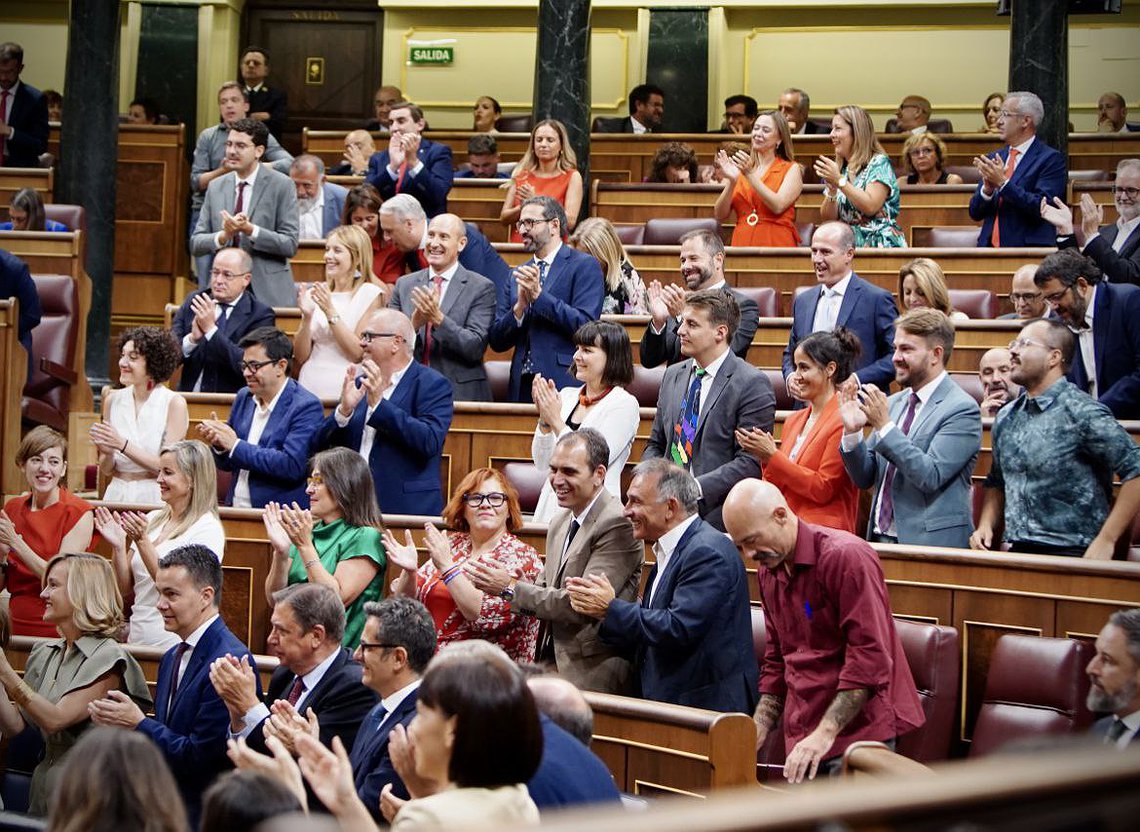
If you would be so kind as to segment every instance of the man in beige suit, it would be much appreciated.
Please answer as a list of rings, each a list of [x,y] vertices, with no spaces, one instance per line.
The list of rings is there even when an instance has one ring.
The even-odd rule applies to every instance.
[[[631,691],[633,681],[631,664],[599,640],[599,621],[573,611],[564,585],[566,578],[603,573],[623,600],[636,601],[644,555],[644,543],[634,538],[632,524],[623,516],[621,501],[604,488],[609,449],[604,437],[594,429],[584,428],[563,435],[556,445],[549,466],[550,481],[562,509],[551,521],[546,540],[544,573],[536,584],[513,581],[505,571],[489,568],[480,563],[469,565],[475,585],[485,592],[509,599],[514,610],[543,620],[535,660],[555,663],[560,675],[583,690],[625,694]]]

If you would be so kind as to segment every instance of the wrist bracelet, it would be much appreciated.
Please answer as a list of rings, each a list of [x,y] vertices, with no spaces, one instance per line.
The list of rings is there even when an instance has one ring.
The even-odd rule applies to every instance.
[[[14,686],[12,690],[9,691],[9,695],[13,703],[21,707],[26,707],[32,696],[36,693],[21,679],[18,684]]]
[[[441,574],[441,580],[447,585],[458,576],[462,569],[461,564],[454,564]]]

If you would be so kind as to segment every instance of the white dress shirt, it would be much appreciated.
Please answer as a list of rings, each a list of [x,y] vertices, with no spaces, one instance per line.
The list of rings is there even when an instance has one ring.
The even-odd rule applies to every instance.
[[[235,196],[235,203],[229,207],[231,211],[236,207],[236,199],[240,183],[245,182],[247,186],[243,194],[242,213],[248,214],[252,201],[256,178],[261,167],[260,163],[255,163],[249,177],[236,179],[234,192]],[[215,237],[215,248],[220,249],[231,244],[222,240],[222,231],[219,231]],[[253,228],[252,232],[248,235],[251,240],[255,240],[258,235],[259,227],[251,222]]]
[[[849,286],[852,275],[850,271],[831,287],[820,286],[824,293],[819,297],[816,307],[812,328],[812,333],[821,331],[830,332],[836,327],[838,318],[844,295]]]
[[[203,623],[184,640],[188,647],[183,653],[178,667],[175,673],[175,688],[179,687],[194,650],[207,629],[218,619],[219,615],[216,613]]]
[[[1094,326],[1094,314],[1097,285],[1093,284],[1091,293],[1088,299],[1085,314],[1084,328],[1072,330],[1077,337],[1080,346],[1081,356],[1086,375],[1089,380],[1089,386],[1087,391],[1094,399],[1098,399],[1098,390],[1096,376]]]
[[[369,460],[371,450],[375,440],[376,429],[368,424],[370,419],[379,403],[376,405],[367,407],[359,452],[366,462]],[[382,393],[381,400],[389,400],[413,361],[409,361],[404,367],[392,375],[389,386]],[[346,427],[351,420],[351,416],[346,417],[342,415],[338,407],[334,412],[334,417],[337,424],[341,428]]]
[[[319,240],[324,238],[323,223],[323,213],[325,197],[323,186],[319,186],[317,192],[317,196],[307,211],[299,212],[299,239]]]
[[[694,513],[664,534],[652,545],[657,565],[657,572],[650,590],[650,594],[648,604],[652,604],[653,598],[662,581],[673,554],[680,540],[689,527],[699,519],[699,515]]]
[[[252,445],[257,445],[273,411],[286,387],[284,383],[281,388],[274,397],[266,406],[262,407],[255,396],[253,400],[255,409],[252,418],[248,435],[246,439],[238,439],[230,453],[231,458],[238,443],[245,441]],[[233,501],[233,508],[252,508],[249,484],[249,469],[242,469],[238,475],[234,490]]]
[[[457,261],[448,268],[441,272],[437,273],[429,266],[428,268],[429,278],[428,288],[434,288],[434,279],[437,275],[443,279],[439,290],[439,300],[441,305],[452,280],[458,270],[460,263]]]
[[[329,656],[308,673],[301,677],[302,681],[302,691],[294,707],[299,714],[305,714],[305,704],[312,691],[320,682],[340,653],[339,648],[332,651]],[[230,732],[231,737],[248,737],[251,732],[266,719],[270,716],[269,706],[265,702],[260,702],[242,716],[243,730],[237,734]],[[286,694],[293,683],[292,679],[285,689]]]

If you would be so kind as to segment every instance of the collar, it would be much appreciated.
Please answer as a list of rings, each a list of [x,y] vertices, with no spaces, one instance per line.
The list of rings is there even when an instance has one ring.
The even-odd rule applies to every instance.
[[[1140,709],[1120,718],[1128,732],[1135,733],[1140,729]]]
[[[235,173],[235,193],[236,191],[236,186],[238,182],[245,182],[252,188],[258,175],[261,166],[260,163],[256,163],[248,177],[242,178]]]
[[[708,366],[701,368],[705,370],[707,378],[711,380],[716,376],[726,360],[731,351],[727,346],[722,354],[708,364]],[[695,359],[694,360],[694,365],[699,366]]]
[[[629,116],[633,130],[635,134],[641,133],[650,132],[650,128],[643,124],[632,115]]]
[[[573,519],[579,523],[579,526],[583,525],[585,519],[590,513],[592,509],[597,502],[599,498],[606,489],[603,484],[598,490],[582,512],[573,516]]]
[[[240,303],[245,294],[244,289],[238,296],[231,301],[227,302],[227,306],[232,310]],[[224,302],[214,299],[215,304],[220,304]]]
[[[722,276],[722,279],[704,288],[702,291],[705,291],[724,288],[726,285],[726,281]]]
[[[381,698],[381,704],[384,709],[386,717],[394,712],[410,694],[417,690],[423,679],[417,678],[412,682],[388,696]]]
[[[668,558],[674,551],[688,528],[699,519],[699,514],[694,513],[663,534],[654,544],[654,550],[658,557]]]
[[[1118,231],[1118,238],[1125,241],[1137,227],[1140,227],[1140,213],[1137,216],[1126,222],[1119,218],[1116,223]]]
[[[443,271],[437,274],[443,278],[444,283],[448,282],[454,277],[458,270],[459,264],[458,260]],[[429,278],[436,274],[429,265],[428,268]]]
[[[549,269],[552,265],[558,253],[561,249],[563,245],[561,239],[557,239],[555,247],[544,257],[535,257],[533,261],[537,264],[538,260],[544,260],[547,264]]]
[[[280,389],[270,402],[263,408],[258,401],[257,397],[253,396],[254,405],[257,410],[265,410],[271,415],[282,395],[288,386],[289,380],[287,378]]]
[[[925,134],[928,130],[928,126],[924,124],[911,129],[909,132],[913,135],[918,135]]]
[[[810,567],[816,565],[818,553],[814,534],[812,528],[802,520],[797,519],[797,533],[796,546],[793,556],[793,566]]]
[[[1051,385],[1036,396],[1030,396],[1027,392],[1023,391],[1019,398],[1024,398],[1026,407],[1030,402],[1034,402],[1038,411],[1043,411],[1049,408],[1060,396],[1064,391],[1069,382],[1063,375]]]
[[[838,294],[841,299],[844,297],[853,276],[853,271],[848,271],[845,276],[838,281],[831,287],[821,286],[826,292],[830,287],[830,290]]]
[[[244,92],[251,93],[260,92],[267,89],[264,82],[260,82],[257,86],[253,87],[246,85],[244,87]]]
[[[1025,154],[1035,140],[1035,135],[1031,135],[1027,140],[1020,144],[1011,148],[1017,150],[1020,157],[1024,158]]]
[[[80,650],[87,658],[91,657],[107,639],[96,635],[89,634],[80,636],[74,643],[74,646]],[[66,642],[63,638],[58,640],[57,644],[61,652],[65,648]]]
[[[1091,330],[1093,326],[1095,305],[1099,284],[1093,284],[1091,293],[1088,299],[1085,315],[1085,325]]]
[[[215,613],[183,640],[189,645],[191,650],[195,648],[207,630],[219,617],[219,613]]]
[[[21,83],[18,78],[11,88],[7,90],[9,97],[9,101],[13,100],[17,93]]]
[[[301,677],[303,684],[303,691],[306,696],[310,695],[317,685],[318,685],[333,663],[340,655],[342,649],[339,645],[327,657],[308,673]]]
[[[937,388],[947,376],[947,371],[944,369],[933,379],[917,390],[912,390],[918,397],[921,404],[925,405],[932,396]]]
[[[390,389],[394,390],[398,385],[407,372],[414,360],[409,360],[401,369],[393,373],[391,379]]]

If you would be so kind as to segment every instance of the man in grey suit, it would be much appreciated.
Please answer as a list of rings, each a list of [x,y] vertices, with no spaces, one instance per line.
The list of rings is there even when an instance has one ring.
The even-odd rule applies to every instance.
[[[296,292],[289,260],[297,252],[299,223],[295,186],[288,177],[258,164],[267,146],[269,133],[264,123],[246,118],[233,122],[226,137],[225,164],[231,172],[210,182],[196,228],[191,241],[191,253],[196,256],[210,254],[228,246],[237,246],[248,252],[252,259],[252,288],[258,299],[270,306],[296,306]]]
[[[739,322],[739,309],[733,296],[717,289],[693,293],[686,300],[677,334],[683,361],[668,368],[662,381],[653,428],[642,459],[665,458],[685,468],[697,479],[701,494],[699,509],[700,516],[722,532],[721,505],[732,485],[745,478],[761,476],[758,460],[740,447],[735,438],[736,429],[760,428],[771,433],[775,410],[775,394],[766,375],[733,354],[729,347]]]
[[[948,317],[937,309],[913,309],[896,320],[894,363],[897,381],[904,391],[888,398],[878,387],[864,383],[857,392],[842,391],[840,413],[845,427],[840,450],[847,471],[858,488],[875,488],[867,537],[870,541],[961,548],[967,548],[973,527],[969,483],[981,446],[982,429],[979,404],[948,375],[945,368],[954,344],[954,327]],[[866,440],[861,433],[868,424],[873,431]]]
[[[290,167],[289,175],[295,185],[299,212],[299,239],[321,240],[326,238],[332,229],[340,225],[347,193],[347,188],[326,181],[324,163],[319,157],[309,153],[296,158]]]
[[[389,308],[398,309],[409,317],[416,332],[415,359],[435,369],[450,380],[456,401],[492,401],[492,396],[483,361],[488,339],[488,332],[496,311],[496,289],[490,279],[464,268],[459,262],[459,255],[467,243],[465,224],[454,214],[442,214],[432,219],[428,227],[425,251],[428,267],[398,279],[389,304]]]
[[[1091,711],[1109,714],[1092,725],[1090,733],[1101,738],[1105,744],[1122,750],[1140,745],[1137,740],[1140,723],[1140,609],[1132,608],[1114,612],[1096,638],[1096,654],[1085,669],[1091,683],[1086,704]]]

